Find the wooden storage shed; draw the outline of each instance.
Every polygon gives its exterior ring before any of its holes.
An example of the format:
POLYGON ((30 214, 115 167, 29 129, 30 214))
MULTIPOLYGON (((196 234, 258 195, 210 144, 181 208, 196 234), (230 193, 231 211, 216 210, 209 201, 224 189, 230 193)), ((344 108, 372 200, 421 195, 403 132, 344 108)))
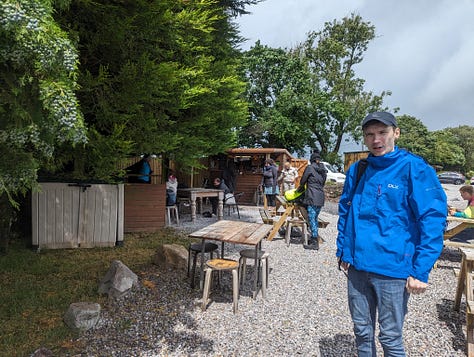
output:
POLYGON ((124 190, 123 184, 112 185, 108 184, 45 182, 40 184, 41 191, 32 193, 32 245, 38 249, 45 248, 51 249, 66 248, 115 246, 123 241, 123 212, 124 190))

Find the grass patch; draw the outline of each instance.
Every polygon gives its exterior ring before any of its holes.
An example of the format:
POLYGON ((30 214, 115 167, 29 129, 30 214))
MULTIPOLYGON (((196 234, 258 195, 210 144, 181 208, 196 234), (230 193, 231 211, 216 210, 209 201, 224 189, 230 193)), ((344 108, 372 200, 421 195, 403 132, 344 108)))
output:
POLYGON ((107 297, 98 295, 98 284, 109 268, 112 260, 120 260, 137 274, 150 266, 154 253, 159 245, 172 243, 181 244, 187 247, 189 243, 187 236, 172 229, 164 229, 154 233, 125 235, 124 246, 112 248, 45 250, 37 253, 25 248, 23 244, 13 241, 9 247, 8 254, 0 257, 0 279, 1 283, 0 296, 0 320, 2 324, 0 331, 0 356, 28 356, 40 347, 45 347, 53 351, 54 355, 67 355, 80 352, 82 346, 76 340, 78 336, 68 329, 63 320, 64 314, 71 303, 85 301, 96 302, 104 306, 107 297))

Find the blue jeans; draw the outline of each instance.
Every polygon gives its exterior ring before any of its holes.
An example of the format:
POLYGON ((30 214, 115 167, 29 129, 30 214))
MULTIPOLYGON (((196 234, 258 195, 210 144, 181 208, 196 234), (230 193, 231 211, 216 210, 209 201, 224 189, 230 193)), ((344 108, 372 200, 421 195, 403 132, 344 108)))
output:
POLYGON ((378 308, 379 335, 379 339, 384 351, 384 356, 405 356, 402 333, 404 320, 407 310, 407 306, 409 295, 406 290, 406 279, 402 279, 392 278, 372 273, 357 270, 351 266, 348 272, 348 298, 349 306, 354 326, 354 330, 359 357, 376 357, 375 335, 376 311, 378 308))
POLYGON ((318 217, 321 210, 321 206, 317 206, 309 205, 307 207, 308 217, 310 228, 312 233, 311 234, 311 238, 315 240, 318 236, 318 217))

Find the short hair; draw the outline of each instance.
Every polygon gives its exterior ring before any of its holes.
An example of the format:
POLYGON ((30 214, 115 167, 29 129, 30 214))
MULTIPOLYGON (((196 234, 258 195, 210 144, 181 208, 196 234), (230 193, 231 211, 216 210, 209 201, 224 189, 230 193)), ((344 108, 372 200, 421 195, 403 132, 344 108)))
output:
POLYGON ((471 194, 469 195, 474 195, 474 187, 470 185, 466 185, 462 186, 459 190, 461 192, 465 192, 471 194))
POLYGON ((274 164, 274 160, 270 158, 265 160, 265 164, 268 164, 273 165, 274 164))

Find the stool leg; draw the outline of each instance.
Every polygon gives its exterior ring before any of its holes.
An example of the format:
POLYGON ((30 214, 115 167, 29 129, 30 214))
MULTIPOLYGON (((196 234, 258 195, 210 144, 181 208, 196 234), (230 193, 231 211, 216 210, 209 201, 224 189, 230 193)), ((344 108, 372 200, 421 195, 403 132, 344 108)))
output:
POLYGON ((238 309, 239 288, 239 283, 238 268, 232 270, 233 280, 233 310, 234 314, 237 313, 238 309))
POLYGON ((288 246, 290 245, 291 235, 292 224, 289 221, 287 224, 287 228, 285 234, 285 242, 287 245, 288 246))
POLYGON ((306 223, 303 223, 302 226, 302 232, 304 240, 304 244, 307 245, 308 245, 308 233, 306 223))
POLYGON ((191 288, 194 288, 195 274, 196 269, 197 259, 198 252, 194 252, 193 261, 192 271, 191 282, 191 288))
POLYGON ((267 280, 267 278, 268 278, 266 273, 267 271, 267 259, 262 259, 261 262, 262 280, 262 296, 265 300, 266 296, 267 280))
POLYGON ((177 206, 174 207, 174 213, 177 226, 178 224, 179 226, 179 215, 177 206))
POLYGON ((168 225, 171 225, 171 213, 169 208, 167 208, 167 213, 168 225))
POLYGON ((203 292, 202 311, 205 311, 207 307, 208 299, 210 290, 210 286, 212 275, 212 270, 211 268, 207 268, 205 271, 206 275, 205 276, 205 280, 203 292))
POLYGON ((264 260, 266 260, 266 285, 268 288, 269 272, 269 261, 268 257, 264 260))
POLYGON ((242 258, 242 277, 241 275, 242 285, 243 285, 245 280, 246 274, 246 257, 242 257, 241 260, 242 258))
POLYGON ((243 284, 242 274, 243 264, 242 265, 243 257, 240 257, 239 260, 239 280, 241 288, 243 284))
POLYGON ((187 270, 187 275, 189 278, 190 270, 190 265, 191 261, 190 263, 191 257, 191 249, 188 249, 188 255, 187 270))

